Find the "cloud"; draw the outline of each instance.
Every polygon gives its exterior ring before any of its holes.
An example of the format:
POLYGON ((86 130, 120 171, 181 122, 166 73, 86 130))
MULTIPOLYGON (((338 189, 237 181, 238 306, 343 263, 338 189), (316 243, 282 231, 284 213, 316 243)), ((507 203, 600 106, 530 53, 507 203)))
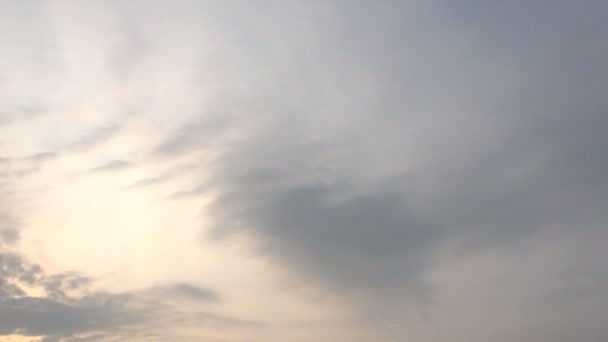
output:
MULTIPOLYGON (((172 162, 170 167, 164 170, 155 176, 144 177, 135 181, 123 189, 137 189, 155 185, 160 185, 185 177, 190 173, 195 173, 200 169, 202 162, 195 159, 194 161, 189 161, 185 163, 179 163, 175 167, 172 162)), ((181 191, 188 192, 192 191, 194 195, 205 190, 201 187, 197 187, 197 189, 183 190, 181 191)))
MULTIPOLYGON (((214 237, 243 233, 257 237, 259 254, 283 266, 284 271, 297 279, 324 287, 359 304, 397 308, 413 302, 432 306, 434 294, 426 276, 438 264, 447 248, 457 259, 493 248, 509 248, 520 241, 557 231, 575 229, 587 240, 599 237, 600 224, 592 220, 608 204, 606 183, 608 140, 602 130, 608 123, 604 111, 608 104, 598 93, 606 74, 597 62, 608 55, 608 49, 596 47, 607 28, 598 22, 580 27, 568 20, 571 6, 561 1, 551 7, 552 19, 542 20, 544 6, 521 12, 517 5, 482 6, 490 18, 464 23, 463 13, 440 13, 450 19, 416 36, 408 29, 428 27, 419 21, 403 22, 394 9, 361 6, 371 11, 346 10, 348 17, 336 15, 332 24, 322 23, 326 36, 289 30, 276 39, 314 36, 314 48, 325 47, 301 60, 296 57, 289 62, 314 64, 316 80, 294 67, 299 84, 286 84, 286 89, 259 89, 257 103, 265 103, 266 112, 257 114, 257 123, 248 122, 249 108, 244 106, 232 122, 247 122, 246 129, 212 164, 212 186, 219 196, 209 210, 214 221, 214 237), (517 29, 505 20, 499 6, 516 12, 517 29), (493 49, 494 39, 510 43, 498 56, 493 49), (356 21, 369 29, 365 35, 356 35, 352 21, 356 21), (341 29, 348 33, 343 45, 332 45, 341 29), (532 32, 539 19, 542 30, 532 32), (553 34, 568 31, 571 36, 553 34)), ((597 3, 575 10, 582 17, 594 17, 603 5, 597 3)), ((422 9, 421 18, 440 20, 422 9)), ((281 76, 271 75, 278 82, 286 81, 281 76)))
MULTIPOLYGON (((19 240, 19 232, 14 228, 0 228, 0 241, 5 242, 9 244, 11 244, 19 240)), ((1 221, 5 221, 4 220, 0 220, 0 224, 4 225, 5 223, 1 221)))
POLYGON ((218 294, 212 291, 195 286, 185 283, 181 283, 171 286, 170 290, 178 294, 184 295, 186 296, 203 302, 216 301, 220 299, 218 294))
MULTIPOLYGON (((534 3, 522 1, 491 3, 466 0, 433 2, 407 1, 382 6, 369 2, 231 4, 188 1, 147 3, 135 1, 126 5, 54 5, 56 24, 32 25, 47 13, 40 10, 20 26, 25 44, 0 63, 9 85, 7 100, 0 104, 0 127, 7 136, 37 142, 23 149, 15 143, 7 148, 19 150, 0 159, 0 237, 5 245, 18 248, 20 220, 30 212, 9 210, 9 191, 65 152, 85 152, 85 158, 116 142, 112 155, 138 150, 137 168, 148 175, 132 182, 128 190, 161 184, 171 198, 198 199, 203 194, 205 248, 221 239, 251 239, 255 252, 299 289, 315 288, 337 301, 348 317, 337 340, 382 341, 401 340, 508 341, 599 341, 608 335, 598 317, 605 317, 606 271, 600 260, 606 260, 605 209, 608 205, 608 126, 606 22, 606 1, 534 3), (46 151, 47 132, 66 127, 66 148, 46 151), (61 97, 54 92, 56 81, 73 77, 74 96, 61 97), (46 97, 58 100, 57 121, 41 126, 36 119, 55 104, 46 97), (87 119, 61 117, 65 109, 89 108, 87 119), (37 130, 22 136, 15 121, 37 130), (131 110, 138 114, 125 121, 122 112, 131 110), (61 52, 37 47, 62 45, 61 52)), ((200 286, 179 281, 134 292, 111 294, 92 290, 92 280, 73 273, 49 274, 15 254, 3 254, 0 318, 0 332, 48 335, 46 339, 105 340, 113 330, 117 340, 184 336, 151 328, 151 320, 188 328, 200 324, 232 326, 251 323, 164 301, 187 302, 204 306, 231 302, 220 294, 200 286), (31 286, 42 288, 45 297, 33 297, 31 286)), ((134 161, 116 159, 88 171, 112 172, 134 167, 134 161)), ((143 205, 133 211, 133 222, 144 222, 149 209, 143 205)), ((189 207, 180 203, 175 222, 189 216, 189 207)), ((172 204, 165 201, 161 216, 170 222, 172 204)), ((23 14, 13 9, 6 20, 21 21, 23 14)), ((330 306, 321 300, 311 299, 312 306, 330 306)), ((287 339, 306 338, 294 332, 287 339)), ((63 179, 54 173, 48 179, 63 179)))
POLYGON ((29 336, 49 335, 54 336, 71 336, 78 333, 94 330, 113 328, 124 326, 140 321, 145 317, 143 313, 130 312, 126 305, 128 296, 105 294, 100 292, 79 296, 69 294, 82 289, 88 283, 88 279, 75 274, 46 274, 39 265, 28 262, 19 255, 11 252, 0 254, 0 279, 3 285, 0 291, 0 335, 19 334, 29 336), (42 297, 33 297, 27 294, 27 288, 37 288, 42 287, 48 296, 42 297))
POLYGON ((34 119, 42 116, 47 114, 47 108, 28 105, 9 109, 8 110, 0 111, 0 126, 3 126, 15 123, 34 119))
POLYGON ((120 171, 129 168, 133 166, 133 162, 122 160, 113 160, 103 165, 90 169, 89 172, 107 172, 120 171))
POLYGON ((3 322, 0 333, 8 335, 17 333, 30 336, 49 335, 70 336, 74 334, 94 330, 114 328, 135 323, 143 318, 124 311, 120 306, 105 298, 83 298, 84 303, 68 304, 50 299, 42 298, 22 297, 2 300, 2 309, 0 313, 3 322))
POLYGON ((69 143, 68 149, 74 151, 86 151, 95 148, 95 147, 108 141, 117 135, 120 131, 120 125, 106 125, 95 129, 91 132, 86 135, 81 137, 77 140, 75 140, 69 143))
MULTIPOLYGON (((102 339, 112 336, 127 334, 134 338, 141 337, 139 332, 133 334, 132 329, 136 327, 153 332, 157 323, 169 320, 176 324, 186 321, 197 321, 199 325, 208 322, 214 326, 233 326, 242 323, 237 319, 203 311, 179 309, 170 299, 173 295, 185 296, 201 303, 211 303, 221 298, 215 292, 187 283, 171 284, 160 292, 154 288, 126 293, 108 293, 91 289, 91 279, 75 272, 52 274, 45 272, 41 266, 30 262, 18 254, 9 251, 0 253, 0 335, 46 336, 47 340, 63 340, 63 338, 72 337, 94 333, 91 338, 96 336, 102 339), (44 296, 33 296, 27 293, 38 289, 44 291, 44 296), (142 328, 151 324, 150 328, 142 328)), ((165 332, 159 331, 160 337, 165 332)))
POLYGON ((145 177, 147 178, 142 178, 125 187, 125 189, 135 189, 154 185, 164 183, 165 179, 161 177, 145 177))
POLYGON ((172 155, 181 154, 190 151, 200 149, 207 147, 214 142, 217 138, 222 136, 222 132, 226 130, 230 123, 231 115, 226 114, 222 115, 207 115, 202 118, 197 118, 191 122, 185 124, 175 132, 170 135, 168 139, 155 148, 155 152, 159 155, 172 155))
POLYGON ((195 197, 199 195, 203 194, 209 191, 210 190, 209 186, 203 184, 193 188, 184 190, 180 190, 175 192, 167 197, 170 199, 178 199, 191 197, 195 197))
POLYGON ((0 178, 4 178, 8 182, 12 182, 16 179, 25 177, 39 172, 49 161, 53 160, 57 155, 53 152, 41 152, 30 155, 20 156, 4 157, 0 158, 0 178))
POLYGON ((56 157, 56 153, 52 152, 39 152, 41 153, 36 153, 32 155, 27 157, 27 159, 32 161, 35 162, 42 162, 50 160, 56 157))
POLYGON ((12 197, 11 180, 12 176, 8 175, 5 189, 4 187, 3 189, 2 176, 7 176, 0 173, 0 245, 0 249, 4 245, 13 245, 19 240, 20 236, 19 228, 21 223, 12 214, 11 206, 10 206, 12 197))

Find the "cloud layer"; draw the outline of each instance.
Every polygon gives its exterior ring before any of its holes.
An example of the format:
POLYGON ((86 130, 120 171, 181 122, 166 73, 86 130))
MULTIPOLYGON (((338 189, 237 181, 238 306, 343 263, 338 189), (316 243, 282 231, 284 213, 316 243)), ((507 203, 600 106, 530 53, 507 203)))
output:
POLYGON ((599 317, 606 316, 608 281, 604 260, 607 256, 608 154, 607 46, 608 6, 602 1, 536 3, 455 1, 376 3, 362 1, 302 2, 183 1, 75 2, 10 2, 2 6, 0 38, 9 42, 0 49, 0 145, 0 335, 40 336, 52 341, 215 338, 228 341, 402 341, 408 339, 423 341, 603 341, 608 335, 599 317), (161 332, 158 321, 170 326, 161 332))

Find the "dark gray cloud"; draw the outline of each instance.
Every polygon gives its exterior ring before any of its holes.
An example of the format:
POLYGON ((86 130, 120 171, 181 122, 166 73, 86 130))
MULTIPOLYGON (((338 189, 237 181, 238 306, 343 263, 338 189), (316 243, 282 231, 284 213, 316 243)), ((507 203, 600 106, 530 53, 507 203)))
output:
POLYGON ((128 295, 112 295, 98 292, 79 296, 70 293, 79 290, 83 290, 89 279, 76 274, 46 274, 40 266, 29 262, 16 253, 4 252, 0 255, 0 279, 2 286, 0 290, 0 335, 19 334, 29 336, 47 335, 64 337, 87 331, 110 329, 133 324, 142 321, 145 317, 144 313, 132 311, 127 305, 131 300, 128 295), (48 297, 33 297, 29 296, 23 286, 32 288, 41 287, 47 292, 48 297))
POLYGON ((44 298, 21 297, 2 300, 2 309, 0 313, 2 324, 0 331, 3 335, 18 334, 35 336, 46 335, 57 335, 64 337, 83 332, 116 328, 118 326, 127 326, 143 319, 138 315, 124 311, 120 304, 116 302, 117 298, 83 298, 84 303, 72 304, 67 304, 55 300, 44 298))
MULTIPOLYGON (((173 284, 165 287, 159 292, 157 287, 137 292, 115 294, 90 290, 91 279, 77 273, 66 273, 52 274, 46 273, 40 265, 28 261, 20 255, 12 252, 1 252, 0 257, 0 335, 18 334, 28 336, 45 336, 50 341, 73 337, 78 340, 80 334, 94 334, 88 338, 105 340, 110 337, 141 338, 146 329, 140 330, 144 326, 153 322, 170 321, 174 324, 184 324, 184 322, 195 322, 215 326, 232 326, 246 323, 237 319, 198 310, 185 311, 180 309, 168 300, 173 296, 184 296, 204 304, 219 300, 219 295, 211 290, 186 283, 173 284), (44 297, 33 297, 26 292, 36 288, 43 288, 46 294, 44 297)), ((158 332, 160 338, 171 332, 158 332)), ((153 331, 154 326, 146 330, 153 331)))
POLYGON ((212 208, 221 233, 235 229, 250 229, 263 234, 261 238, 265 251, 280 260, 330 282, 332 286, 345 292, 372 289, 383 291, 398 282, 400 286, 415 285, 418 279, 410 273, 420 267, 421 257, 438 234, 437 227, 428 223, 408 205, 408 199, 401 194, 384 189, 353 198, 340 199, 339 195, 349 192, 348 185, 325 186, 316 184, 296 186, 269 191, 255 189, 256 184, 234 183, 236 190, 221 197, 212 208))
MULTIPOLYGON (((448 244, 461 256, 495 248, 506 248, 515 242, 549 232, 577 229, 582 239, 605 238, 601 231, 605 221, 596 219, 608 204, 608 140, 603 128, 608 127, 607 99, 599 94, 605 89, 608 72, 601 61, 608 59, 608 49, 602 37, 607 33, 605 5, 596 1, 578 7, 564 1, 545 6, 514 3, 496 5, 466 3, 485 15, 477 16, 442 2, 435 14, 414 8, 424 19, 403 20, 408 5, 381 7, 359 3, 360 8, 339 8, 327 15, 336 21, 321 23, 322 38, 311 32, 285 31, 290 38, 313 35, 313 53, 289 61, 295 64, 314 64, 318 81, 302 73, 298 84, 286 84, 285 89, 259 89, 260 102, 267 101, 268 112, 258 114, 260 119, 212 165, 213 182, 220 194, 211 209, 217 237, 245 231, 259 238, 259 253, 283 265, 286 271, 342 294, 372 299, 386 306, 400 306, 411 300, 433 300, 430 286, 423 277, 437 259, 437 253, 448 244), (366 27, 365 32, 357 32, 355 27, 366 27), (322 84, 326 90, 311 91, 322 84)), ((574 282, 576 277, 564 277, 561 281, 574 282)), ((247 107, 242 109, 244 120, 249 115, 247 107)), ((169 141, 181 141, 182 132, 169 141)))

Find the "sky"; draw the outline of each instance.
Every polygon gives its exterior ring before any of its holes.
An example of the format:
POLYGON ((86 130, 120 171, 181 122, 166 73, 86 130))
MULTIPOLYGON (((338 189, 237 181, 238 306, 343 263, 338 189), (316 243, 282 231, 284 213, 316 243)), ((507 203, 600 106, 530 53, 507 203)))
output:
POLYGON ((452 342, 600 342, 608 340, 608 111, 608 4, 605 0, 553 1, 408 0, 212 1, 182 0, 0 0, 0 341, 23 342, 145 341, 276 342, 382 342, 387 341, 452 342))

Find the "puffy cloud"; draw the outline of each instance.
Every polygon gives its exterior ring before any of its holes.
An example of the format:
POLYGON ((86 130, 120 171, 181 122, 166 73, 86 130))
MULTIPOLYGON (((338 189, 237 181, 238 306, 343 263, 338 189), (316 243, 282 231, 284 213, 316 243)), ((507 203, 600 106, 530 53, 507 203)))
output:
POLYGON ((164 331, 156 331, 154 324, 168 320, 179 326, 196 315, 198 324, 233 326, 247 323, 233 318, 201 311, 197 309, 184 311, 179 309, 171 298, 176 295, 194 299, 203 304, 218 301, 220 296, 211 290, 186 283, 173 284, 160 288, 153 288, 126 293, 111 293, 93 290, 91 286, 92 280, 77 273, 66 273, 50 274, 44 271, 40 265, 28 261, 20 255, 12 252, 1 252, 0 257, 0 335, 46 336, 47 340, 65 340, 63 338, 93 335, 105 340, 111 336, 130 336, 136 339, 141 337, 141 332, 131 330, 135 328, 153 331, 161 337, 171 333, 170 327, 164 331), (31 293, 40 293, 36 297, 31 293))

